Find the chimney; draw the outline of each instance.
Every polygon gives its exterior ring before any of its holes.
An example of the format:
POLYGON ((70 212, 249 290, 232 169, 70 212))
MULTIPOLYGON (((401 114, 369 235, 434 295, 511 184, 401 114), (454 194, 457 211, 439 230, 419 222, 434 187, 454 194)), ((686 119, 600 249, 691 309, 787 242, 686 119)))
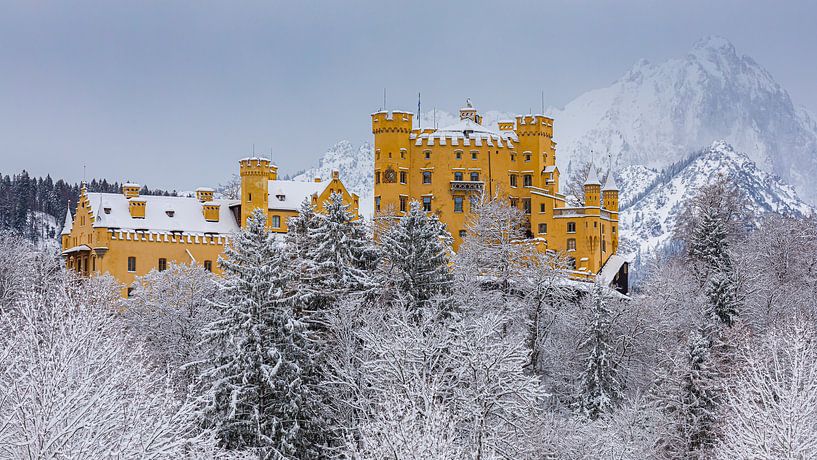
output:
POLYGON ((205 202, 212 201, 213 199, 214 190, 212 188, 204 187, 200 187, 195 190, 197 200, 201 202, 205 202))
POLYGON ((313 177, 315 178, 313 179, 315 183, 319 183, 321 182, 321 178, 316 176, 317 177, 313 177))
POLYGON ((220 205, 212 203, 207 203, 202 205, 202 209, 203 215, 206 221, 211 222, 219 222, 219 215, 220 205))
POLYGON ((134 198, 139 196, 139 192, 142 187, 138 184, 130 183, 126 183, 122 185, 122 192, 126 198, 134 198))
POLYGON ((143 198, 134 197, 128 199, 129 207, 130 214, 132 218, 139 219, 145 219, 146 202, 143 198))

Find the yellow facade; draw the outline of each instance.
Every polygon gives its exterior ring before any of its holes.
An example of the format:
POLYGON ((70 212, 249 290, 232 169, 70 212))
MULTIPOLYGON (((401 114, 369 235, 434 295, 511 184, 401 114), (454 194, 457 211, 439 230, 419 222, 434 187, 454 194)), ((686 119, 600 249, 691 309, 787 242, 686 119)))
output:
POLYGON ((242 191, 240 200, 214 199, 212 188, 198 188, 194 197, 139 196, 140 185, 124 184, 121 194, 103 193, 90 193, 83 187, 73 217, 68 213, 61 237, 62 253, 67 267, 87 276, 109 273, 123 286, 122 294, 127 295, 134 281, 152 270, 163 270, 171 263, 194 263, 219 274, 218 261, 233 235, 254 209, 266 209, 271 232, 286 233, 288 218, 296 216, 301 203, 307 198, 320 213, 333 191, 340 193, 356 217, 360 200, 357 195, 349 193, 335 171, 329 181, 308 183, 278 180, 276 167, 263 157, 240 160, 242 191))
POLYGON ((566 206, 565 197, 559 190, 560 175, 556 163, 556 143, 553 139, 553 119, 542 115, 518 115, 515 120, 498 122, 498 132, 485 128, 477 111, 470 105, 460 110, 460 123, 441 129, 413 128, 413 114, 399 111, 373 113, 371 118, 374 137, 375 199, 375 214, 399 215, 408 209, 408 203, 413 200, 421 202, 426 210, 437 214, 453 236, 456 251, 466 234, 466 223, 472 203, 483 197, 502 197, 525 212, 528 226, 528 236, 538 247, 563 253, 574 260, 577 274, 597 274, 618 247, 618 191, 610 173, 604 188, 595 177, 595 171, 585 187, 587 205, 578 208, 566 206))

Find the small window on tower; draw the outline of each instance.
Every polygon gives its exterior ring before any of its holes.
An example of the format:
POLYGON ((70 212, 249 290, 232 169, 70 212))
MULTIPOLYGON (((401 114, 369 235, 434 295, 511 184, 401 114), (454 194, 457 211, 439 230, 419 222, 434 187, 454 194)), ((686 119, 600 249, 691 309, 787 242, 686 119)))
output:
POLYGON ((128 257, 127 262, 127 271, 130 272, 135 272, 136 270, 136 258, 134 257, 128 257))
POLYGON ((478 152, 471 152, 471 154, 472 160, 476 160, 478 156, 478 152))
POLYGON ((407 172, 403 171, 401 171, 400 174, 400 183, 402 184, 406 184, 407 182, 407 172))
POLYGON ((399 200, 400 206, 400 210, 401 212, 405 212, 407 209, 407 197, 403 196, 400 196, 399 200))
POLYGON ((454 198, 454 212, 458 213, 462 213, 463 211, 463 197, 459 196, 455 197, 454 198))
POLYGON ((167 259, 163 258, 159 258, 158 263, 158 271, 165 271, 167 268, 167 259))
POLYGON ((462 157, 462 152, 457 151, 456 153, 455 151, 455 158, 457 159, 461 159, 462 157))
POLYGON ((570 233, 575 233, 576 231, 576 226, 575 222, 568 222, 567 225, 567 232, 570 233))
POLYGON ((545 223, 540 223, 538 226, 538 233, 542 234, 546 234, 547 232, 547 224, 545 223))
POLYGON ((538 212, 543 213, 544 213, 546 209, 546 208, 544 203, 540 203, 540 211, 538 212))
POLYGON ((531 155, 530 153, 526 153, 525 156, 525 162, 530 162, 531 160, 531 155))
POLYGON ((432 173, 429 171, 423 171, 422 176, 423 180, 423 184, 431 184, 432 173))
POLYGON ((425 159, 430 159, 431 152, 429 151, 425 151, 427 152, 424 152, 425 159))
POLYGON ((379 184, 381 181, 381 175, 379 171, 376 171, 375 174, 375 184, 379 184))
POLYGON ((212 272, 212 261, 210 260, 205 260, 204 263, 204 269, 210 272, 212 272))

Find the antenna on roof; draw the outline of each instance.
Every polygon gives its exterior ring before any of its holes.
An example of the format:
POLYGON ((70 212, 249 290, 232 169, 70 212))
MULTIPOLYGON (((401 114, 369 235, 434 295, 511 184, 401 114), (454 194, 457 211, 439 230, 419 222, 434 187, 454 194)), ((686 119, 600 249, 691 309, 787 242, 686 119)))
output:
POLYGON ((544 92, 542 89, 541 94, 541 114, 543 115, 545 114, 544 105, 544 92))

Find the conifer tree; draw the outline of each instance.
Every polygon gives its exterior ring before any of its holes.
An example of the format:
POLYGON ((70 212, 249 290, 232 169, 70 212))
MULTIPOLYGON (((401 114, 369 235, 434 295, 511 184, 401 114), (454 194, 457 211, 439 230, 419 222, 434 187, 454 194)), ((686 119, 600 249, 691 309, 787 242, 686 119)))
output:
POLYGON ((324 443, 322 422, 318 416, 320 399, 313 396, 313 368, 310 345, 304 325, 293 313, 293 295, 286 290, 290 275, 285 254, 265 228, 266 220, 264 211, 258 210, 251 215, 246 229, 237 234, 221 263, 225 275, 220 285, 224 301, 214 305, 221 316, 205 328, 205 340, 213 347, 214 353, 204 364, 208 365, 202 376, 207 388, 200 413, 205 424, 212 428, 223 446, 232 449, 253 449, 265 458, 318 458, 324 443))
POLYGON ((450 293, 453 278, 449 264, 449 246, 452 238, 436 215, 428 216, 417 201, 413 201, 408 212, 398 220, 397 224, 391 227, 382 237, 381 248, 384 257, 388 262, 385 275, 387 279, 392 281, 400 294, 406 302, 416 309, 421 308, 436 295, 450 293))
POLYGON ((327 308, 346 292, 367 292, 376 287, 371 275, 378 262, 378 254, 360 219, 355 219, 340 193, 333 193, 324 207, 324 212, 315 214, 315 226, 309 230, 306 276, 310 281, 302 284, 301 299, 315 314, 327 308))
POLYGON ((677 440, 670 448, 676 458, 707 458, 708 453, 715 445, 718 439, 717 426, 718 419, 717 414, 719 402, 717 384, 718 374, 711 353, 712 341, 696 329, 689 335, 684 366, 680 379, 680 393, 675 410, 677 427, 677 440))
POLYGON ((577 400, 577 406, 580 414, 590 419, 596 419, 601 415, 610 412, 623 397, 621 384, 618 378, 616 369, 617 365, 614 361, 615 348, 611 334, 611 315, 603 287, 595 284, 591 292, 590 304, 592 317, 584 339, 580 345, 584 352, 585 367, 580 377, 580 388, 577 400))

